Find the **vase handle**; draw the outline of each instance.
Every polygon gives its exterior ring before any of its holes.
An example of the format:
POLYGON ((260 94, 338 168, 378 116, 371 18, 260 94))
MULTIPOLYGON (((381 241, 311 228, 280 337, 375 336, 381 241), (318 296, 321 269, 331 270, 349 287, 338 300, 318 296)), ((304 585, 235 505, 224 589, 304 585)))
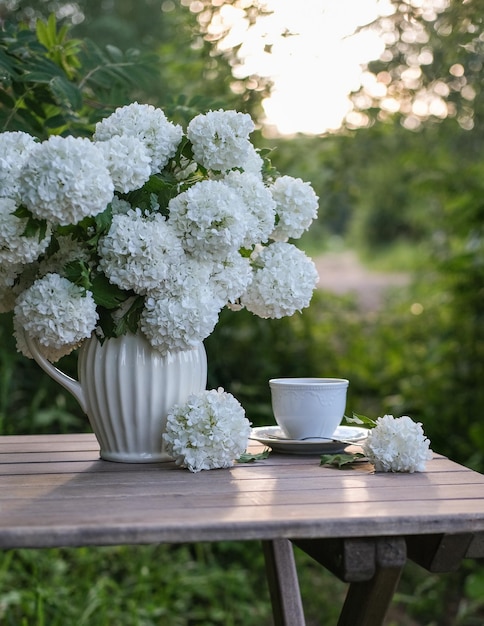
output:
POLYGON ((79 382, 63 372, 46 359, 39 349, 37 341, 24 332, 25 340, 32 356, 39 366, 53 379, 71 393, 78 402, 85 413, 86 411, 86 399, 82 388, 79 382))

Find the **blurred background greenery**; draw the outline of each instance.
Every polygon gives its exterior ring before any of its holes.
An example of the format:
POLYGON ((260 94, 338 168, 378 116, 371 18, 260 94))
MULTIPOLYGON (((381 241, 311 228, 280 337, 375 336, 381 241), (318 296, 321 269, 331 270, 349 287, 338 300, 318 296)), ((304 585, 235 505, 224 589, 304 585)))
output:
MULTIPOLYGON (((241 401, 254 425, 272 423, 267 380, 276 375, 344 376, 351 379, 347 410, 372 415, 405 414, 422 423, 434 449, 481 472, 484 468, 484 384, 484 249, 483 245, 484 189, 482 68, 484 59, 484 0, 433 2, 393 0, 396 11, 379 24, 388 33, 385 60, 370 62, 369 69, 402 105, 390 113, 381 98, 363 88, 352 96, 361 124, 346 123, 339 131, 322 136, 268 137, 261 123, 253 139, 257 146, 273 148, 272 159, 279 171, 311 181, 320 198, 320 217, 300 244, 315 258, 336 250, 355 250, 361 262, 371 269, 404 271, 412 278, 407 286, 390 289, 376 308, 362 308, 355 294, 340 295, 319 288, 309 309, 288 319, 263 321, 247 313, 224 311, 215 332, 206 342, 209 361, 209 387, 223 386, 241 401), (435 117, 415 106, 422 94, 443 93, 448 115, 435 117)), ((237 73, 238 47, 222 49, 216 46, 224 33, 210 29, 224 5, 234 5, 253 24, 264 11, 258 2, 235 0, 229 2, 156 0, 84 1, 1 0, 0 7, 0 130, 24 130, 42 138, 54 133, 88 134, 96 121, 117 106, 136 100, 161 106, 170 118, 182 123, 200 111, 218 107, 237 108, 262 121, 262 100, 272 89, 269 78, 237 73)), ((259 547, 234 544, 5 552, 0 558, 0 623, 11 625, 147 625, 270 624, 270 610, 259 547)), ((89 431, 86 419, 73 399, 15 349, 10 314, 0 315, 0 434, 89 431)), ((468 562, 459 573, 436 577, 410 565, 406 568, 388 625, 478 626, 484 622, 484 567, 468 562)), ((308 624, 333 625, 345 587, 297 553, 308 624)), ((61 363, 63 370, 75 374, 75 357, 69 356, 61 363)))

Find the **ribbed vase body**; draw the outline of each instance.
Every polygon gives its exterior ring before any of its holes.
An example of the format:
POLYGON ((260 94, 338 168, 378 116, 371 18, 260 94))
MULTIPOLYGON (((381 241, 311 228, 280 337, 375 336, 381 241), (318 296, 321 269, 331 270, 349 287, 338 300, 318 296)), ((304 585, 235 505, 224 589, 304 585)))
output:
POLYGON ((196 393, 205 389, 207 380, 207 360, 203 343, 191 350, 181 351, 163 356, 151 346, 144 336, 137 334, 108 339, 101 344, 94 336, 84 343, 79 353, 78 368, 79 381, 84 395, 86 412, 101 449, 101 458, 112 461, 142 463, 168 460, 168 456, 163 450, 162 437, 166 424, 167 414, 174 404, 184 402, 191 393, 196 393))

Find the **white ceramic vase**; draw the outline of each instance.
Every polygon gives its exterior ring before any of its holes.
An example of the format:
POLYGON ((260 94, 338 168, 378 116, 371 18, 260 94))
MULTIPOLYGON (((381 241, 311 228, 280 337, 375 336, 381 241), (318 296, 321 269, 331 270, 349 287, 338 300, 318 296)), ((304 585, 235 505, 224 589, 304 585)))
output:
POLYGON ((185 401, 191 393, 196 393, 205 389, 207 380, 207 361, 205 349, 202 343, 194 349, 172 353, 163 356, 151 346, 141 333, 106 339, 102 344, 94 335, 84 342, 79 351, 78 368, 78 381, 68 376, 49 362, 39 350, 37 343, 26 337, 30 350, 37 363, 55 380, 73 394, 86 414, 100 445, 100 455, 103 460, 133 463, 142 463, 166 461, 170 458, 163 449, 162 436, 166 426, 167 414, 174 404, 185 401))

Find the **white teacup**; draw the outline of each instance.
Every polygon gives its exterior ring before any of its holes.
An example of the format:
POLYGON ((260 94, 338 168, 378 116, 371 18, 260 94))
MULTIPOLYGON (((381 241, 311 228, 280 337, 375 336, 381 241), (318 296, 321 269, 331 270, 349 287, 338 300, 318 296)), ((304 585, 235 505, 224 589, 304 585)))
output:
POLYGON ((346 396, 349 383, 348 379, 332 378, 278 378, 269 380, 271 392, 273 413, 277 423, 286 437, 292 439, 315 438, 326 438, 330 439, 343 418, 346 405, 346 396))

